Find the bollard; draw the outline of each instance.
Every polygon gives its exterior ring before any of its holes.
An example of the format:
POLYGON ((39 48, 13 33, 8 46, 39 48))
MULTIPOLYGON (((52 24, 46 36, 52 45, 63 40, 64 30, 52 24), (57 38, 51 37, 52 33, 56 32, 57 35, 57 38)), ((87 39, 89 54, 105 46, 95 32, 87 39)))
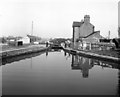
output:
POLYGON ((66 49, 67 45, 65 42, 65 47, 66 49))
POLYGON ((48 42, 46 42, 46 47, 48 47, 48 42))

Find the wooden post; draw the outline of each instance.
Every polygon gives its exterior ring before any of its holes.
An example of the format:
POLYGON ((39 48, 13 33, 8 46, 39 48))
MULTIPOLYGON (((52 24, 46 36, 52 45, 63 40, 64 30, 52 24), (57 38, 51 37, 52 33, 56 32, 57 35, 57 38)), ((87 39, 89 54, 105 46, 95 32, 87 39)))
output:
POLYGON ((91 50, 91 43, 89 43, 89 50, 91 50))

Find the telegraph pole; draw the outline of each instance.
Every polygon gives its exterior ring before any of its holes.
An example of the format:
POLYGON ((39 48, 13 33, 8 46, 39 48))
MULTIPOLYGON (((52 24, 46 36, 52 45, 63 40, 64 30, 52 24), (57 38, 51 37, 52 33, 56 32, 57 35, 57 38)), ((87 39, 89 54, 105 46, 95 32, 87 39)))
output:
POLYGON ((31 36, 30 40, 31 45, 33 41, 32 34, 33 36, 33 22, 32 20, 32 23, 31 34, 30 38, 31 36))
POLYGON ((31 35, 33 35, 33 20, 32 23, 32 30, 31 35))
POLYGON ((108 33, 108 39, 110 39, 110 30, 108 33))

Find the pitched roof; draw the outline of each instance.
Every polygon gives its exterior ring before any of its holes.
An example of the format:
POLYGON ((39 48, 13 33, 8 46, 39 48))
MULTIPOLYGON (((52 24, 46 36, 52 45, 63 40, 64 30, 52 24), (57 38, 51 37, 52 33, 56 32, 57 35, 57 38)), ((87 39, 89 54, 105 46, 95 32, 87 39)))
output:
MULTIPOLYGON (((86 36, 82 36, 79 38, 86 38, 96 33, 100 33, 100 31, 94 31, 94 32, 86 36)), ((100 39, 101 38, 105 38, 103 37, 99 34, 100 39)))
POLYGON ((72 27, 79 27, 85 22, 78 22, 74 21, 72 27))
POLYGON ((86 38, 96 33, 101 32, 99 31, 94 31, 94 32, 85 37, 86 38))

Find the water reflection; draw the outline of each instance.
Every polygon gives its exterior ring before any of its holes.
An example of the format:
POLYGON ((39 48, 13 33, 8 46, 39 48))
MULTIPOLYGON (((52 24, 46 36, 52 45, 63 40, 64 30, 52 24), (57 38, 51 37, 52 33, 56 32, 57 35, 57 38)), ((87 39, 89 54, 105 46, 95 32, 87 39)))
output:
POLYGON ((118 82, 117 93, 118 97, 120 95, 120 91, 119 93, 120 89, 120 69, 119 67, 118 76, 118 82))
POLYGON ((46 58, 48 56, 48 52, 60 52, 62 50, 45 50, 47 51, 33 53, 29 54, 21 55, 13 57, 15 56, 7 58, 0 58, 0 66, 3 65, 14 62, 22 60, 29 58, 31 58, 31 68, 32 66, 32 57, 35 57, 40 55, 46 53, 46 58))
POLYGON ((117 94, 115 95, 120 95, 119 90, 120 90, 119 86, 120 88, 120 65, 118 64, 105 61, 102 61, 94 59, 87 58, 80 56, 76 55, 72 55, 72 62, 71 66, 72 70, 81 70, 83 78, 88 78, 89 74, 89 69, 93 68, 95 64, 96 65, 100 66, 104 69, 105 68, 109 68, 118 69, 118 79, 117 94))
POLYGON ((118 63, 114 63, 103 60, 99 60, 92 58, 88 58, 81 56, 72 54, 65 52, 64 53, 64 57, 65 55, 66 59, 70 58, 71 54, 72 55, 71 68, 73 70, 81 70, 82 76, 84 78, 88 78, 89 76, 89 69, 91 69, 96 65, 102 67, 102 69, 107 68, 118 69, 118 81, 117 90, 117 94, 115 95, 120 95, 119 90, 120 90, 119 86, 120 88, 120 65, 118 63))
POLYGON ((104 61, 102 61, 94 59, 87 58, 80 56, 76 55, 72 55, 72 62, 71 66, 72 70, 81 70, 83 78, 88 78, 89 74, 89 69, 93 68, 95 64, 96 65, 100 66, 104 69, 105 68, 109 68, 118 69, 118 81, 117 92, 116 96, 117 94, 119 97, 120 93, 119 91, 120 89, 120 65, 118 64, 113 63, 104 61))
POLYGON ((46 58, 48 56, 49 52, 61 52, 61 49, 50 49, 46 50, 45 54, 46 52, 46 58))
POLYGON ((33 65, 32 60, 32 56, 31 59, 31 61, 30 64, 31 62, 30 66, 32 70, 32 63, 33 65))
POLYGON ((48 56, 48 51, 46 51, 46 56, 48 56))
POLYGON ((94 65, 98 65, 102 67, 103 68, 108 67, 106 68, 110 68, 119 69, 120 67, 120 65, 116 63, 112 63, 107 61, 103 61, 90 58, 88 58, 76 55, 72 55, 72 66, 71 64, 73 70, 74 69, 79 69, 83 70, 84 68, 89 69, 91 69, 94 65))
POLYGON ((17 61, 19 61, 25 59, 34 57, 45 53, 46 52, 39 52, 37 53, 28 54, 24 55, 20 55, 15 57, 3 58, 2 59, 2 63, 1 61, 2 65, 3 65, 17 61))
MULTIPOLYGON (((57 95, 61 94, 78 95, 76 94, 83 95, 91 95, 89 94, 96 95, 101 95, 99 94, 105 95, 103 94, 115 95, 115 94, 119 95, 120 75, 119 64, 104 61, 100 60, 93 59, 67 53, 63 51, 59 50, 55 51, 53 50, 49 50, 47 51, 42 53, 29 55, 29 59, 24 60, 26 56, 15 58, 18 58, 11 61, 9 60, 11 59, 6 59, 7 61, 5 62, 12 62, 14 63, 9 63, 12 65, 4 65, 3 68, 3 94, 39 94, 43 95, 49 94, 47 95, 53 94, 57 94, 57 95), (14 62, 13 61, 20 59, 24 61, 14 62), (35 57, 31 56, 33 55, 37 57, 35 57), (80 74, 79 70, 80 71, 82 72, 80 74), (31 68, 28 67, 31 66, 31 68)), ((4 61, 3 63, 6 64, 4 61)))
POLYGON ((86 78, 89 76, 89 69, 91 69, 93 67, 92 60, 87 58, 81 57, 76 55, 72 55, 72 65, 71 63, 72 70, 79 70, 80 69, 82 73, 82 75, 85 79, 86 78))

